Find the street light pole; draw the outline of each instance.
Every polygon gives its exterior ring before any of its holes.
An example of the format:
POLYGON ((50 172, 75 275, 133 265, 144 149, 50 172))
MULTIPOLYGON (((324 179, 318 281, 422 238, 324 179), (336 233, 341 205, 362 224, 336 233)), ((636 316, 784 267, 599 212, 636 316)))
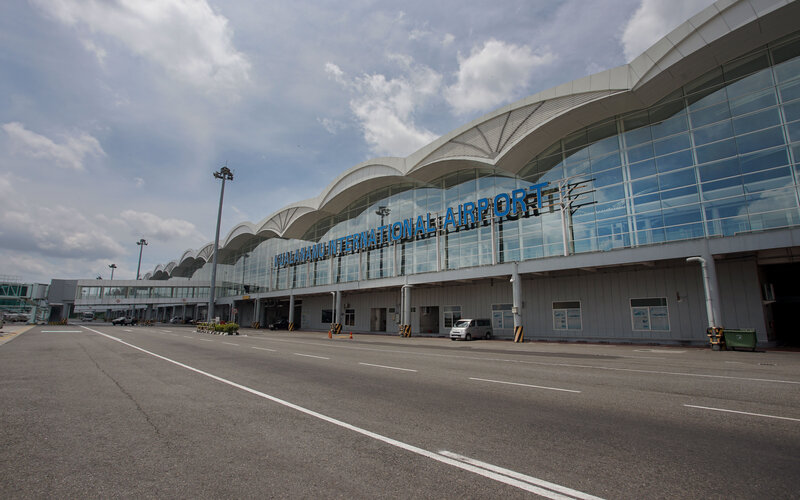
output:
POLYGON ((140 274, 141 259, 142 255, 143 246, 149 245, 148 244, 148 243, 145 239, 141 238, 138 242, 135 243, 140 247, 139 255, 139 259, 138 263, 137 270, 136 280, 139 280, 140 274))
MULTIPOLYGON (((381 230, 383 233, 383 229, 385 216, 389 215, 391 211, 387 206, 379 206, 375 213, 381 217, 381 230)), ((381 237, 380 262, 380 278, 384 277, 384 252, 385 240, 382 232, 381 237)))
POLYGON ((212 272, 211 276, 209 304, 207 318, 209 323, 212 321, 215 305, 215 288, 216 272, 218 257, 218 251, 219 237, 222 209, 224 194, 225 180, 233 180, 233 175, 226 165, 217 172, 213 173, 214 178, 222 180, 218 213, 213 254, 212 272))
POLYGON ((114 271, 117 267, 116 264, 113 263, 108 266, 110 269, 111 267, 111 278, 109 279, 113 280, 113 277, 114 271))

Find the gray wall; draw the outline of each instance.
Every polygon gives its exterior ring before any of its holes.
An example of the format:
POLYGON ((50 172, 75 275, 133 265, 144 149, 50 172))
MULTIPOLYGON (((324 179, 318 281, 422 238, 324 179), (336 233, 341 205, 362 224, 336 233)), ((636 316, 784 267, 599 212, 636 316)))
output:
MULTIPOLYGON (((678 263, 670 265, 621 267, 595 271, 577 271, 571 275, 523 275, 522 317, 526 339, 654 342, 707 344, 705 300, 700 267, 696 264, 678 263), (630 298, 666 297, 670 327, 670 331, 634 331, 631 319, 630 298), (582 330, 553 330, 553 301, 581 301, 582 330)), ((492 304, 512 303, 512 289, 508 279, 494 278, 471 284, 444 284, 436 286, 415 286, 411 288, 413 334, 419 334, 419 308, 423 306, 439 306, 439 335, 445 336, 443 305, 460 305, 462 317, 492 317, 492 304)), ((752 259, 719 263, 717 268, 722 305, 722 325, 731 328, 757 328, 759 341, 766 342, 765 325, 756 262, 752 259)), ((342 302, 344 310, 347 303, 356 311, 355 325, 343 327, 345 332, 368 332, 370 328, 370 308, 400 308, 400 289, 365 293, 357 291, 343 292, 342 302)), ((330 326, 321 322, 321 310, 331 308, 331 295, 303 296, 302 321, 303 329, 326 330, 330 326)), ((394 334, 398 330, 390 313, 387 318, 387 333, 394 334)), ((512 338, 513 330, 495 331, 495 337, 512 338)))

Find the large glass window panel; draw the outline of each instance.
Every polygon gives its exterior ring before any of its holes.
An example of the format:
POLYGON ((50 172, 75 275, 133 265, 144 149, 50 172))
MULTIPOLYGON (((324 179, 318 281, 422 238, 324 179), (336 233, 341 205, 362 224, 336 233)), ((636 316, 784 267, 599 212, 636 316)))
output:
POLYGON ((782 102, 787 102, 795 100, 800 98, 800 79, 799 79, 783 84, 778 87, 782 102))
POLYGON ((690 113, 691 122, 693 127, 700 127, 730 118, 729 104, 725 101, 718 104, 690 113))
POLYGON ((772 49, 773 59, 775 65, 774 69, 777 80, 781 82, 796 78, 800 73, 800 40, 796 40, 787 44, 772 49))
POLYGON ((751 174, 743 175, 742 180, 746 193, 750 193, 783 187, 792 184, 791 169, 787 166, 770 170, 762 171, 751 174))
POLYGON ((783 105, 784 112, 785 118, 787 122, 792 122, 800 119, 800 99, 783 105))
POLYGON ((627 150, 627 154, 629 163, 634 163, 646 160, 652 158, 654 155, 653 147, 652 143, 647 143, 627 150))
POLYGON ((619 138, 615 135, 598 141, 589 146, 588 151, 591 158, 600 157, 615 151, 619 150, 619 138))
POLYGON ((623 174, 621 168, 614 168, 616 169, 606 170, 606 171, 593 174, 594 178, 594 186, 597 188, 610 185, 619 183, 623 181, 623 174))
POLYGON ((731 157, 737 154, 736 144, 733 138, 696 148, 696 154, 698 163, 705 163, 720 159, 731 157))
POLYGON ((771 69, 767 67, 768 63, 766 56, 759 58, 759 63, 764 69, 740 79, 728 85, 727 90, 728 97, 732 104, 732 111, 737 102, 745 96, 751 96, 759 94, 761 90, 775 87, 774 86, 771 69))
POLYGON ((629 171, 631 179, 638 179, 644 177, 651 176, 657 173, 657 172, 654 160, 646 160, 648 161, 641 162, 634 164, 630 164, 629 171))
POLYGON ((623 200, 625 197, 625 192, 624 187, 621 183, 616 185, 607 187, 601 189, 597 188, 594 193, 594 198, 598 203, 601 202, 616 200, 623 200))
POLYGON ((719 141, 733 136, 733 129, 730 120, 727 120, 700 128, 694 128, 693 133, 694 141, 696 146, 701 146, 710 143, 719 141))
POLYGON ((736 116, 773 106, 777 104, 777 98, 774 87, 769 89, 762 90, 741 97, 730 102, 732 116, 736 116))
POLYGON ((701 187, 703 200, 711 200, 725 198, 733 196, 742 195, 743 191, 742 180, 740 176, 735 176, 725 179, 703 183, 701 187))
POLYGON ((654 176, 640 180, 631 182, 631 190, 633 195, 641 195, 650 193, 654 193, 659 190, 658 178, 654 176))
POLYGON ((745 215, 747 211, 746 201, 744 196, 735 196, 735 197, 714 201, 704 202, 704 209, 707 220, 721 219, 745 215))
POLYGON ((786 227, 797 224, 799 217, 796 209, 791 209, 772 212, 768 212, 750 215, 750 224, 753 230, 760 230, 786 227))
POLYGON ((593 172, 599 172, 607 170, 621 165, 621 158, 618 152, 601 158, 595 158, 591 159, 591 167, 593 172))
POLYGON ((781 147, 776 149, 761 151, 755 153, 740 157, 739 162, 742 173, 750 173, 782 166, 788 164, 789 160, 786 148, 781 147))
POLYGON ((679 226, 696 222, 700 222, 702 219, 702 211, 700 205, 696 204, 675 208, 664 212, 663 216, 664 226, 679 226))
POLYGON ((685 90, 690 110, 695 110, 709 106, 726 100, 727 96, 725 90, 722 86, 724 81, 721 68, 716 68, 686 85, 685 90))
POLYGON ((626 215, 627 212, 624 200, 617 200, 612 202, 602 203, 595 205, 595 215, 596 219, 608 219, 626 215))
POLYGON ((781 145, 785 143, 782 127, 776 127, 736 137, 736 142, 740 154, 744 154, 781 145))
POLYGON ((762 75, 765 71, 769 72, 769 58, 766 50, 762 50, 756 53, 749 54, 723 65, 723 71, 726 81, 733 82, 729 84, 729 95, 737 95, 745 93, 755 86, 755 88, 760 88, 771 83, 771 75, 767 79, 762 75), (747 83, 751 79, 761 83, 747 83))
POLYGON ((631 148, 644 143, 652 141, 652 136, 649 127, 645 126, 633 130, 630 130, 624 133, 625 143, 626 147, 631 148))
POLYGON ((778 189, 771 191, 752 193, 746 194, 748 212, 752 215, 756 213, 787 209, 792 209, 797 208, 797 196, 796 191, 792 188, 786 189, 778 189))
POLYGON ((689 149, 691 145, 690 139, 688 133, 683 133, 658 141, 653 144, 656 156, 660 156, 679 151, 689 149))
POLYGON ((661 191, 661 203, 663 208, 667 208, 699 202, 699 198, 698 189, 696 185, 689 186, 665 191, 661 191))
POLYGON ((719 219, 706 222, 706 231, 709 236, 732 236, 740 233, 749 232, 751 229, 748 215, 744 215, 725 219, 719 219))
POLYGON ((701 181, 707 181, 720 179, 740 174, 739 160, 735 158, 734 158, 706 164, 698 167, 699 176, 701 181))
POLYGON ((659 210, 661 209, 659 192, 647 195, 635 197, 633 201, 634 208, 637 214, 638 213, 650 212, 655 210, 659 210))
POLYGON ((691 149, 656 158, 657 171, 662 172, 666 172, 685 167, 692 166, 694 161, 691 149))
POLYGON ((686 186, 692 184, 696 184, 695 169, 690 168, 665 174, 661 174, 658 176, 660 189, 664 190, 669 189, 686 186))
POLYGON ((796 142, 800 141, 800 121, 794 122, 787 125, 787 130, 790 142, 796 142))
POLYGON ((759 112, 739 117, 733 120, 733 125, 735 133, 739 135, 779 125, 781 122, 780 114, 777 107, 773 107, 759 112))
POLYGON ((689 129, 683 101, 682 98, 674 101, 657 106, 650 110, 651 132, 653 139, 663 138, 689 129))

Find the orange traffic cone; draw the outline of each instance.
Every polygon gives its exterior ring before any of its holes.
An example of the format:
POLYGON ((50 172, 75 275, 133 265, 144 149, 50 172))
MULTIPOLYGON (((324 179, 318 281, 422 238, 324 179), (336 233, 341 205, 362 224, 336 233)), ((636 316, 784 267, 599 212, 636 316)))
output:
POLYGON ((331 339, 332 337, 332 333, 330 329, 328 333, 328 338, 331 339))

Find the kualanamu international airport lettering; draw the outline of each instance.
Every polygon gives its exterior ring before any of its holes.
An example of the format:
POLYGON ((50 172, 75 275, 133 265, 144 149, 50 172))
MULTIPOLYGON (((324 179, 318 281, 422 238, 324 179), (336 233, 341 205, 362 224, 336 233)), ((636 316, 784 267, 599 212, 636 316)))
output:
MULTIPOLYGON (((277 254, 274 263, 277 268, 325 259, 331 257, 350 254, 381 247, 386 244, 412 240, 430 235, 436 232, 437 218, 428 213, 399 221, 342 237, 277 254)), ((442 231, 455 230, 482 222, 490 213, 497 217, 515 216, 526 214, 529 208, 529 201, 533 200, 536 209, 542 209, 542 189, 550 184, 545 182, 532 185, 526 189, 522 188, 498 194, 493 198, 482 198, 474 202, 469 202, 453 207, 448 207, 441 221, 442 231)))

